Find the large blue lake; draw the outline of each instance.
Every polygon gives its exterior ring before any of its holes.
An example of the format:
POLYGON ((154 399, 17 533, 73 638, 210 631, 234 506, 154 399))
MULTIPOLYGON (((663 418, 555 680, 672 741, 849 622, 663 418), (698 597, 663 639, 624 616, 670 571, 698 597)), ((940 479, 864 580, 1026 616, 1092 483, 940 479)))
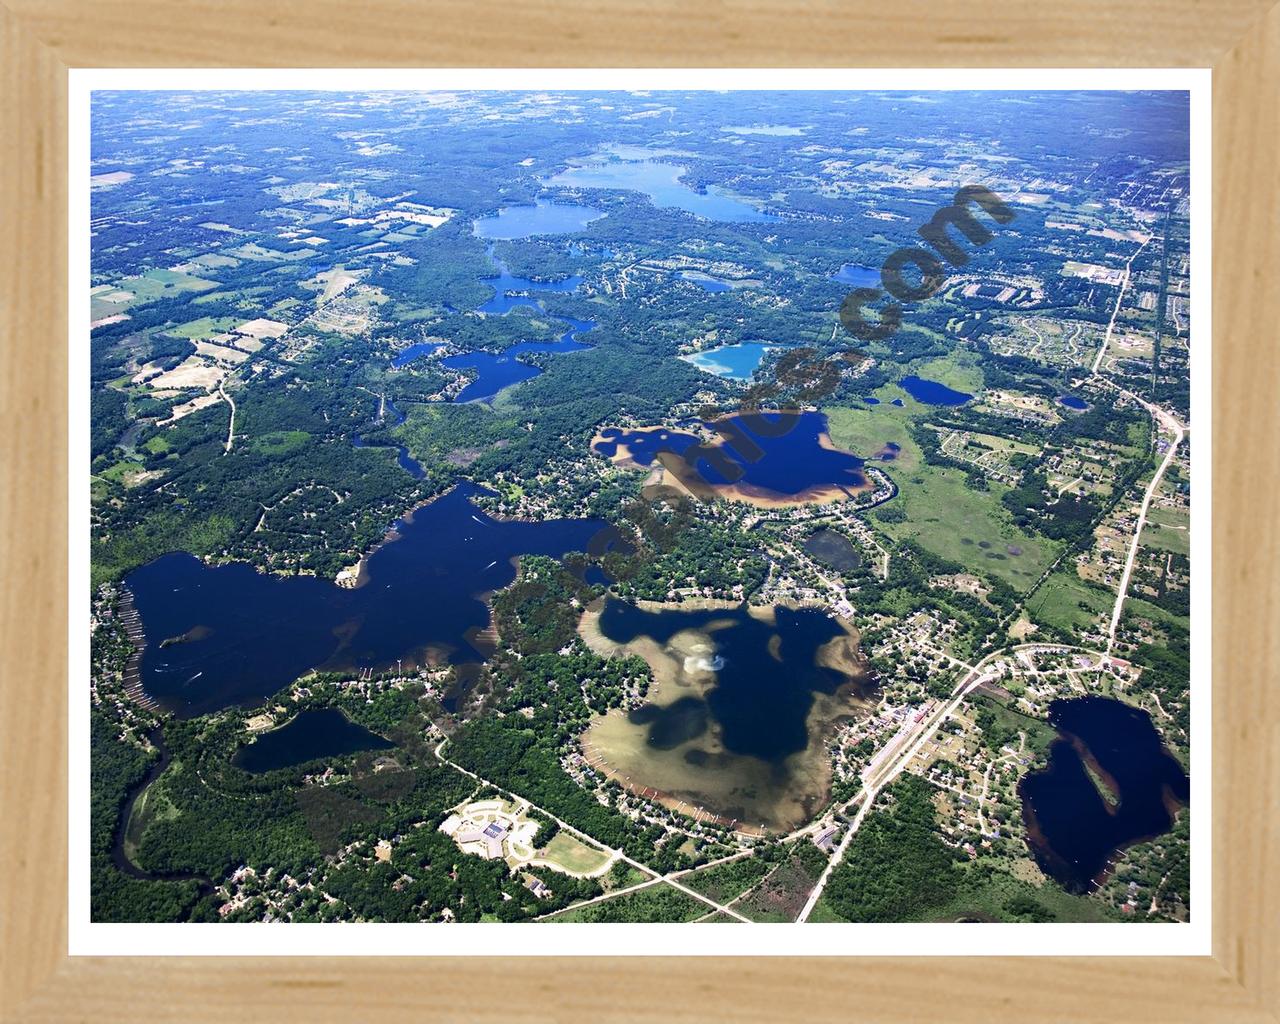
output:
POLYGON ((252 742, 240 748, 233 757, 232 763, 252 773, 260 773, 324 758, 330 758, 361 751, 393 748, 394 744, 351 720, 338 708, 305 709, 284 725, 261 734, 252 742))
POLYGON ((856 264, 844 264, 839 271, 832 275, 832 280, 859 288, 872 287, 878 287, 881 280, 881 271, 856 264))
POLYGON ((1019 787, 1029 844, 1041 868, 1070 891, 1087 891, 1106 871, 1112 855, 1129 844, 1163 834, 1171 828, 1174 811, 1189 800, 1189 781, 1181 766, 1166 749, 1148 714, 1119 701, 1095 696, 1052 702, 1048 718, 1062 737, 1051 746, 1047 768, 1026 775, 1019 787), (1086 762, 1103 781, 1113 799, 1105 799, 1086 769, 1086 762))
POLYGON ((687 696, 662 706, 647 704, 629 714, 631 723, 647 728, 646 742, 657 749, 672 749, 705 733, 714 719, 726 750, 779 764, 789 755, 805 749, 810 739, 806 723, 816 692, 830 694, 854 680, 843 672, 817 664, 818 648, 845 634, 839 624, 820 609, 776 607, 773 625, 750 615, 745 608, 705 610, 643 610, 634 605, 609 598, 599 620, 600 632, 615 643, 628 643, 644 635, 666 647, 676 634, 693 629, 713 636, 715 647, 705 659, 715 669, 715 684, 703 697, 687 696))
POLYGON ((560 555, 582 549, 605 524, 591 520, 563 520, 538 523, 494 521, 469 500, 477 489, 464 483, 396 524, 398 535, 368 557, 361 586, 348 590, 316 577, 267 575, 241 562, 213 567, 186 553, 167 554, 132 572, 124 581, 134 597, 147 641, 140 668, 144 691, 183 717, 268 697, 313 667, 341 670, 425 662, 429 657, 457 664, 482 660, 486 652, 477 636, 491 621, 484 595, 509 584, 515 576, 513 559, 522 554, 560 555))
POLYGON ((576 291, 582 282, 581 276, 573 276, 554 282, 537 281, 512 275, 504 262, 494 258, 500 273, 496 276, 481 279, 481 283, 495 288, 495 296, 477 308, 477 312, 493 315, 502 315, 519 306, 539 308, 538 293, 555 294, 568 294, 576 291))
POLYGON ((865 487, 864 460, 852 454, 824 445, 827 417, 817 412, 776 414, 740 414, 707 423, 719 438, 695 456, 688 451, 700 442, 695 434, 665 429, 606 429, 601 432, 594 450, 607 457, 614 457, 622 444, 633 462, 645 466, 651 465, 663 452, 681 455, 683 464, 694 463, 682 472, 694 475, 713 487, 731 484, 744 485, 763 497, 795 498, 816 490, 848 490, 865 487))
POLYGON ((496 215, 479 219, 474 224, 474 233, 480 237, 498 240, 520 239, 543 235, 569 234, 581 231, 592 221, 606 215, 603 211, 591 207, 537 200, 534 206, 514 206, 501 208, 496 215))
POLYGON ((656 207, 680 209, 705 219, 729 222, 754 222, 773 221, 777 218, 711 185, 703 194, 679 182, 686 169, 681 166, 648 160, 613 160, 573 166, 549 179, 544 184, 553 187, 588 188, 641 192, 649 197, 656 207))
POLYGON ((576 319, 562 316, 558 318, 569 324, 568 330, 556 340, 545 342, 520 342, 497 354, 481 351, 461 353, 441 359, 441 365, 451 369, 468 369, 476 371, 477 375, 455 398, 456 403, 492 399, 502 389, 536 376, 542 372, 538 367, 519 361, 518 356, 535 353, 569 353, 583 351, 592 347, 576 340, 576 336, 594 328, 594 321, 576 319))
POLYGON ((680 275, 681 279, 697 285, 704 291, 710 293, 721 293, 733 290, 733 285, 726 281, 697 272, 684 271, 680 275))
POLYGON ((915 400, 928 405, 951 407, 961 405, 973 399, 974 395, 952 389, 938 382, 912 375, 904 377, 898 383, 915 400))

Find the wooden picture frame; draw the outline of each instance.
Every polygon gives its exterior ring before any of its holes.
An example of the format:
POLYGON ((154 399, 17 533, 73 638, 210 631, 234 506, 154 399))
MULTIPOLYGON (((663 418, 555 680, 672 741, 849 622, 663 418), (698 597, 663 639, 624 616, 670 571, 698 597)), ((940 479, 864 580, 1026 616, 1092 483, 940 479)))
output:
POLYGON ((1280 810, 1280 657, 1273 639, 1280 591, 1280 532, 1273 510, 1278 463, 1280 356, 1273 345, 1280 301, 1268 271, 1280 261, 1277 173, 1280 136, 1280 7, 1267 0, 1111 4, 1090 0, 1065 8, 1033 3, 849 3, 686 5, 669 0, 615 8, 564 0, 538 7, 378 0, 368 5, 225 2, 198 10, 172 0, 92 4, 79 0, 6 0, 0 10, 5 150, 0 358, 0 794, 0 1017, 7 1021, 174 1019, 499 1020, 515 1013, 529 1020, 778 1020, 818 1013, 873 1020, 1049 1020, 1272 1021, 1280 1019, 1280 891, 1276 873, 1280 810), (72 67, 244 66, 1118 66, 1213 67, 1214 408, 1213 956, 1196 958, 875 959, 687 959, 74 958, 67 956, 67 274, 67 74, 72 67))

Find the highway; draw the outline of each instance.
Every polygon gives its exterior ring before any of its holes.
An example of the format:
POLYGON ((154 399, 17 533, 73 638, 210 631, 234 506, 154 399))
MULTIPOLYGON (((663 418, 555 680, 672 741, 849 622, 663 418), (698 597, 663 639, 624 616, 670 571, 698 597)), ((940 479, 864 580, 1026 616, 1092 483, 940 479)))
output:
POLYGON ((1126 263, 1124 274, 1116 303, 1101 346, 1091 369, 1092 374, 1097 374, 1102 361, 1108 347, 1122 302, 1130 281, 1130 274, 1132 262, 1152 239, 1148 239, 1131 255, 1126 263))
POLYGON ((1161 407, 1147 401, 1100 375, 1095 374, 1093 379, 1115 389, 1140 405, 1151 415, 1157 426, 1157 433, 1161 427, 1172 433, 1172 440, 1144 495, 1120 582, 1109 627, 1106 653, 1110 654, 1114 644, 1116 634, 1150 504, 1159 485, 1186 436, 1186 428, 1169 412, 1161 407))
POLYGON ((981 666, 1006 654, 1002 651, 989 655, 965 676, 947 700, 934 709, 901 742, 901 751, 865 771, 863 778, 863 790, 843 807, 844 811, 861 800, 861 806, 818 880, 796 920, 796 924, 806 922, 819 899, 831 875, 842 859, 879 793, 900 774, 941 725, 975 688, 993 677, 981 671, 981 666))

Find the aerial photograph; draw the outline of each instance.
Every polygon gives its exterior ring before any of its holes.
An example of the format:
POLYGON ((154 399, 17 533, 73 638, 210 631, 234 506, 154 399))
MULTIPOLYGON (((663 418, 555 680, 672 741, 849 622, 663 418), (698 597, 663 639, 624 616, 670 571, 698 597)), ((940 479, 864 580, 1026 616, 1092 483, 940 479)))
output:
POLYGON ((1191 171, 1188 91, 535 91, 95 90, 90 106, 88 353, 88 439, 90 562, 84 575, 89 651, 89 910, 92 923, 1165 923, 1191 920, 1191 171))

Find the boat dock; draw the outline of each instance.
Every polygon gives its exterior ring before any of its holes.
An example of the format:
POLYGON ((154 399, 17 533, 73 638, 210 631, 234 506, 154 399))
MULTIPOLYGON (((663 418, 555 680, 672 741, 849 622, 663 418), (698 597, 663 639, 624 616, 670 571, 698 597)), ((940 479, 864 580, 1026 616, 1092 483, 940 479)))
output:
POLYGON ((146 647, 146 638, 140 617, 135 607, 132 593, 127 588, 123 588, 119 604, 119 620, 123 626, 132 644, 132 651, 126 663, 123 673, 124 691, 133 701, 150 711, 163 712, 161 705, 148 695, 142 687, 140 676, 140 666, 143 653, 146 647))

